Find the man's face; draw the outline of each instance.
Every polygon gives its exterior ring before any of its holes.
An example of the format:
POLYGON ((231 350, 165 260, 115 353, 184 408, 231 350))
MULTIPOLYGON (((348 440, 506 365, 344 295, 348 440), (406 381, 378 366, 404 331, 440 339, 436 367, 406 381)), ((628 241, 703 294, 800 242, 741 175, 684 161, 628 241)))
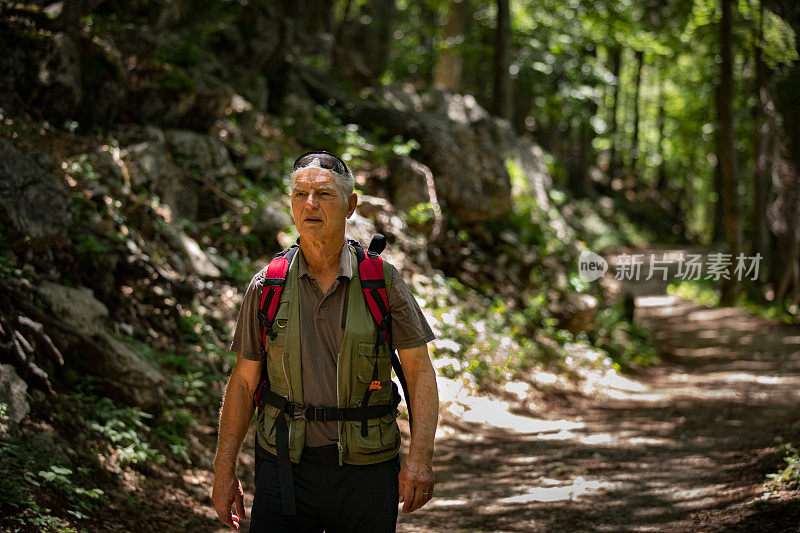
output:
POLYGON ((323 240, 339 238, 344 234, 345 221, 352 213, 356 206, 357 196, 354 192, 346 200, 336 186, 332 174, 327 170, 316 168, 310 168, 300 172, 297 176, 291 192, 291 204, 294 221, 301 238, 305 236, 311 240, 323 240))

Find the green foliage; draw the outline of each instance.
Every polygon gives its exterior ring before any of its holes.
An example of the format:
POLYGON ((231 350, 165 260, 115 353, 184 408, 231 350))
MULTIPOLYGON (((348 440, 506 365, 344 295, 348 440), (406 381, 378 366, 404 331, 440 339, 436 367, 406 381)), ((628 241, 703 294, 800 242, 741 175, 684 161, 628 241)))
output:
MULTIPOLYGON (((150 461, 159 464, 164 462, 165 458, 157 449, 153 448, 147 438, 150 433, 150 427, 144 422, 154 417, 138 408, 121 405, 106 397, 100 397, 91 392, 63 393, 63 401, 74 409, 80 420, 93 432, 109 443, 109 453, 114 455, 121 464, 142 465, 150 461)), ((71 416, 71 412, 57 414, 56 417, 71 416)))
POLYGON ((800 449, 790 443, 784 443, 780 449, 785 453, 783 460, 787 465, 776 473, 767 474, 767 478, 771 480, 773 487, 783 486, 789 489, 795 489, 800 488, 800 449))
POLYGON ((608 354, 617 370, 628 371, 655 364, 659 359, 658 354, 655 348, 651 330, 627 319, 625 313, 625 305, 623 301, 617 301, 611 306, 601 309, 593 321, 588 337, 594 346, 602 350, 608 354))
MULTIPOLYGON (((671 282, 667 287, 667 293, 711 307, 716 307, 720 305, 720 295, 718 283, 713 280, 700 279, 698 280, 680 280, 671 282)), ((754 299, 751 293, 745 291, 740 293, 735 302, 735 306, 746 310, 753 315, 772 320, 777 320, 790 324, 800 323, 797 306, 784 307, 780 302, 765 302, 761 299, 754 299)))
POLYGON ((405 219, 408 224, 417 227, 423 227, 434 219, 434 212, 432 204, 429 202, 422 202, 410 208, 404 215, 405 219))
MULTIPOLYGON (((48 531, 64 533, 78 531, 63 519, 56 516, 49 506, 53 504, 63 509, 64 513, 77 520, 86 519, 99 508, 99 502, 104 493, 101 489, 92 486, 96 481, 94 468, 85 466, 75 467, 54 441, 42 434, 32 434, 10 442, 0 442, 0 456, 4 457, 0 464, 0 527, 5 531, 48 531), (52 504, 42 504, 48 501, 52 504)), ((79 464, 93 464, 88 456, 75 463, 79 464)))
POLYGON ((191 91, 195 89, 197 85, 196 81, 188 74, 183 70, 179 68, 172 68, 165 71, 161 79, 161 86, 166 89, 174 91, 191 91))
POLYGON ((681 280, 670 282, 667 288, 667 294, 678 296, 685 299, 693 301, 706 306, 714 307, 719 305, 719 292, 714 283, 709 280, 681 280))

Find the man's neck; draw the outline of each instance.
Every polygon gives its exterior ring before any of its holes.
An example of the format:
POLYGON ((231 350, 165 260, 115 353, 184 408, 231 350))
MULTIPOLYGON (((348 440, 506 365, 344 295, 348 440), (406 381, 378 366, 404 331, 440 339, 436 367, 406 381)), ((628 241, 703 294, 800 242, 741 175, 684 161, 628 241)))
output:
POLYGON ((336 272, 338 269, 342 247, 345 243, 344 235, 339 239, 335 239, 324 241, 318 241, 301 238, 299 244, 310 273, 314 277, 326 276, 336 272))

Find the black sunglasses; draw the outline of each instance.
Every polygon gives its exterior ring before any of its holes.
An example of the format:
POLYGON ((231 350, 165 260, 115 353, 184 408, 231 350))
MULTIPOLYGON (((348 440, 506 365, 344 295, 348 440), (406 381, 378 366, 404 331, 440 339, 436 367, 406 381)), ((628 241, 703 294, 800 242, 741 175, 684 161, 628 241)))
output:
POLYGON ((293 171, 303 168, 312 163, 314 159, 318 159, 320 168, 331 170, 339 174, 345 175, 349 174, 349 170, 345 163, 337 156, 330 152, 322 150, 318 150, 305 153, 298 157, 294 163, 293 171))

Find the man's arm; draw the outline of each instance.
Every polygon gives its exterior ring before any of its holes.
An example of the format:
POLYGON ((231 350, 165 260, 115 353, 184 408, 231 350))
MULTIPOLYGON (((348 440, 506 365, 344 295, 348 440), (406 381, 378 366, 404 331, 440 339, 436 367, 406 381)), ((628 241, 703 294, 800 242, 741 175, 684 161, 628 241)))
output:
POLYGON ((427 344, 414 348, 398 349, 398 353, 409 390, 413 426, 411 430, 411 440, 408 454, 399 474, 400 498, 404 503, 402 510, 405 513, 410 513, 421 507, 433 496, 434 480, 432 465, 435 432, 438 422, 439 399, 434 370, 428 354, 427 344))
POLYGON ((217 450, 214 465, 214 482, 212 499, 220 521, 234 529, 238 529, 238 519, 246 516, 241 485, 235 473, 239 452, 250 425, 254 412, 252 397, 260 379, 262 362, 245 359, 239 354, 236 364, 226 386, 220 413, 217 450), (237 514, 232 514, 231 508, 233 504, 237 514))

